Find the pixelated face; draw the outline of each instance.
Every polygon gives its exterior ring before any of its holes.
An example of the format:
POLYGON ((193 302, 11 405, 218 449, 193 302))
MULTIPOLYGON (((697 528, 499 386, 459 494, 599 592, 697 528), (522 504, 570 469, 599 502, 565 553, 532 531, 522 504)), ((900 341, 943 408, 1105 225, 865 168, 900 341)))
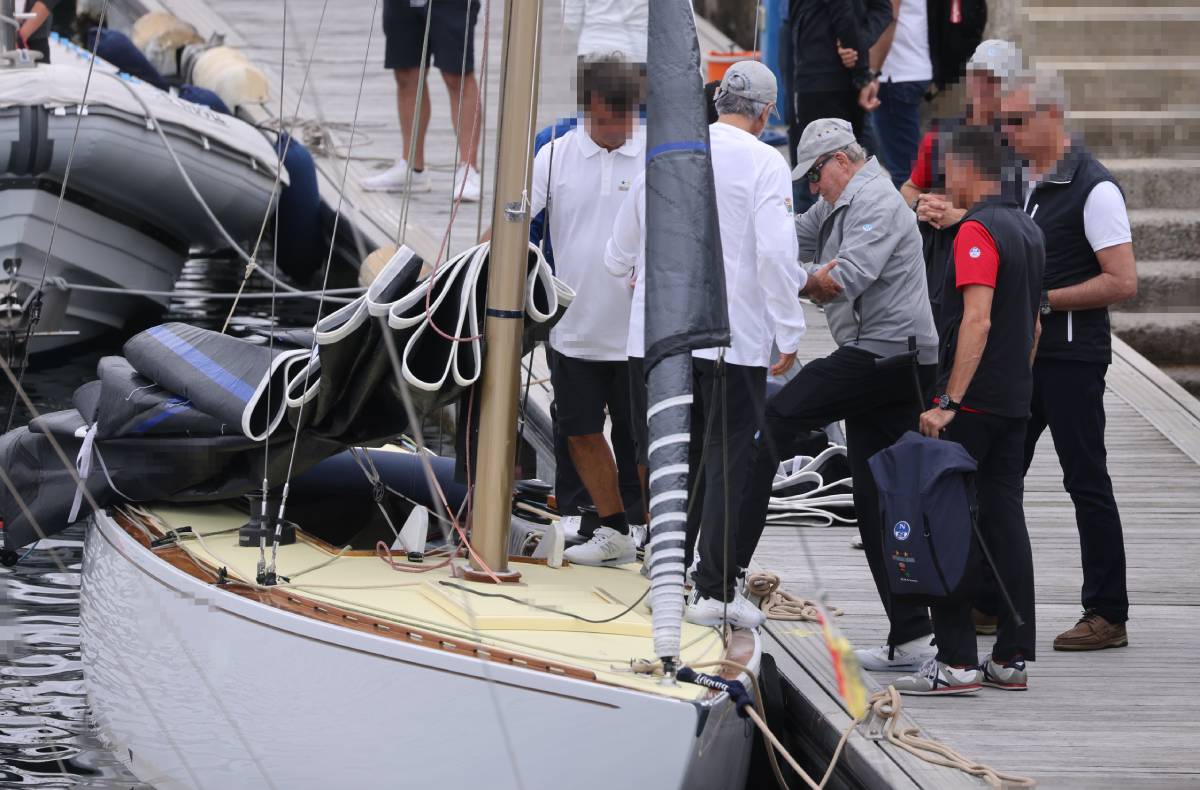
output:
POLYGON ((969 158, 950 153, 945 157, 944 164, 947 196, 954 205, 965 207, 971 202, 970 197, 972 185, 980 179, 980 175, 977 169, 969 158))
POLYGON ((1028 157, 1040 147, 1056 142, 1056 136, 1062 135, 1062 109, 1054 105, 1035 104, 1031 98, 1029 89, 1025 88, 1015 91, 1001 99, 1000 127, 1009 138, 1018 152, 1028 157))
POLYGON ((966 86, 968 102, 971 106, 972 113, 978 121, 987 122, 994 118, 1000 111, 999 86, 999 78, 987 71, 972 70, 966 75, 966 86))
POLYGON ((611 105, 598 96, 592 95, 587 112, 587 127, 590 135, 597 144, 609 148, 617 148, 624 144, 632 135, 638 116, 636 107, 626 107, 621 104, 611 105))

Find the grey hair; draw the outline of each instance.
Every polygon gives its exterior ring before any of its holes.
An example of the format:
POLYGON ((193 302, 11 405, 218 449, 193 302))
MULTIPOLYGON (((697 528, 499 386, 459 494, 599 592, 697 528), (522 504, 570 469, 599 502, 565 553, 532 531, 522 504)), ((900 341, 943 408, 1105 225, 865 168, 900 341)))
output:
POLYGON ((853 142, 839 150, 844 152, 849 160, 854 163, 865 161, 868 155, 862 145, 857 142, 853 142))
POLYGON ((715 99, 715 106, 719 115, 739 115, 753 120, 758 118, 769 104, 719 90, 715 99))
POLYGON ((1010 94, 1023 90, 1028 90, 1030 103, 1036 107, 1056 107, 1065 113, 1067 106, 1067 93, 1064 81, 1058 72, 1045 69, 1034 69, 1023 73, 1014 80, 1005 91, 1005 95, 1010 94))

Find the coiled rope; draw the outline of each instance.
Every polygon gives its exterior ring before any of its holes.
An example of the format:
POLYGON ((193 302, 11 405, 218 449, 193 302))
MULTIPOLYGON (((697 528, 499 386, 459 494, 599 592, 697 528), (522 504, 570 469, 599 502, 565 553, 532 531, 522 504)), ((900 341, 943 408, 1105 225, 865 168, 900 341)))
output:
MULTIPOLYGON (((760 598, 759 608, 770 620, 820 622, 819 608, 817 602, 804 598, 800 598, 780 589, 781 583, 780 577, 773 572, 759 571, 748 575, 746 585, 748 594, 760 598)), ((843 611, 835 607, 826 607, 826 611, 833 616, 843 616, 843 611)))
POLYGON ((871 714, 886 722, 883 731, 886 741, 930 764, 952 768, 980 778, 994 788, 1013 787, 1035 787, 1037 782, 1030 778, 998 771, 986 765, 969 759, 948 746, 930 738, 921 737, 919 728, 912 726, 902 726, 900 722, 902 703, 900 695, 894 687, 890 685, 885 689, 876 693, 870 698, 869 707, 871 714))

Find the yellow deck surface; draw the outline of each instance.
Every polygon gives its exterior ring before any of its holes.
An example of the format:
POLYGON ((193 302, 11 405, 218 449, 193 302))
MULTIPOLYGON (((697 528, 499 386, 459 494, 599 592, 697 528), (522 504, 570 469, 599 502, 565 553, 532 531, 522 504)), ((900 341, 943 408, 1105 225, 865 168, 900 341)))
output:
MULTIPOLYGON (((666 688, 653 679, 628 672, 630 659, 654 659, 650 610, 645 601, 612 623, 597 625, 500 599, 480 597, 439 583, 447 581, 486 593, 501 593, 544 606, 558 607, 589 619, 604 619, 623 611, 649 587, 637 564, 603 568, 574 565, 557 569, 543 565, 519 563, 512 566, 522 574, 519 583, 500 586, 452 578, 449 567, 417 574, 395 571, 377 556, 341 556, 319 569, 335 555, 324 547, 299 540, 278 550, 277 574, 291 579, 288 590, 303 597, 434 632, 592 671, 605 682, 678 698, 697 699, 707 692, 702 687, 686 684, 666 688)), ((238 547, 236 529, 247 520, 245 514, 225 505, 176 506, 158 505, 146 509, 168 528, 190 527, 204 537, 204 543, 185 536, 181 545, 196 558, 211 565, 227 567, 232 578, 254 581, 259 554, 258 547, 238 547)), ((717 630, 684 623, 682 634, 684 664, 719 660, 724 648, 717 630)), ((439 561, 426 558, 426 567, 439 561)))

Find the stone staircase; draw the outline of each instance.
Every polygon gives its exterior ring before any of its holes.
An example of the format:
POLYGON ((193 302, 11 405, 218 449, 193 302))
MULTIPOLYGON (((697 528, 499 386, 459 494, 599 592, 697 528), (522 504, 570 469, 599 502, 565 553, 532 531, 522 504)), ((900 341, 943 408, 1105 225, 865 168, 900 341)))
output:
POLYGON ((1113 308, 1113 331, 1194 394, 1200 396, 1200 18, 1200 0, 1021 0, 1015 27, 1020 45, 1037 65, 1057 69, 1066 81, 1070 98, 1069 120, 1117 177, 1127 197, 1139 272, 1139 295, 1134 301, 1113 308))

